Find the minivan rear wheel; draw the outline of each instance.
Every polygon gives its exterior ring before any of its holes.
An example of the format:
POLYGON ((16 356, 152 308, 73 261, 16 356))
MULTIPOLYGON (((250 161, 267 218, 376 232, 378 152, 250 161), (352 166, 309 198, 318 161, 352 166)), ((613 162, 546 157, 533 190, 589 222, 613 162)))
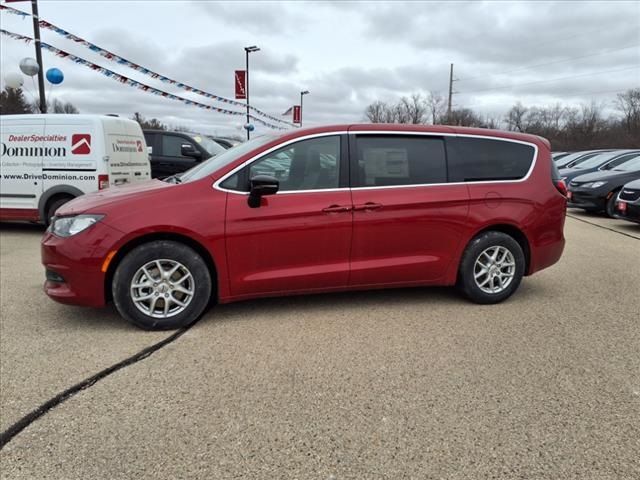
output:
POLYGON ((504 233, 490 230, 479 235, 470 242, 465 251, 460 266, 458 280, 458 288, 472 301, 482 304, 489 304, 501 302, 513 294, 521 282, 525 269, 525 259, 523 251, 519 243, 512 237, 504 233))
POLYGON ((46 209, 44 222, 45 226, 49 226, 51 219, 54 215, 57 210, 63 205, 72 200, 75 197, 67 196, 63 196, 56 198, 50 202, 46 209))
POLYGON ((115 305, 120 314, 131 323, 141 328, 149 330, 160 330, 175 329, 188 325, 197 320, 207 306, 211 297, 212 285, 211 277, 206 264, 198 253, 182 243, 162 240, 148 243, 138 246, 126 255, 119 264, 113 277, 112 292, 115 305))

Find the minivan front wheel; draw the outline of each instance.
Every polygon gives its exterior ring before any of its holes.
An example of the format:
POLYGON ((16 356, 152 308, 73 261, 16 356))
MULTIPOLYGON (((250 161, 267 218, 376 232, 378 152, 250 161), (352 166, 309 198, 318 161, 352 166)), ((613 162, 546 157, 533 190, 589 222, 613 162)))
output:
POLYGON ((212 289, 211 277, 207 266, 201 257, 191 248, 181 243, 163 240, 151 242, 138 246, 126 255, 119 264, 113 277, 112 290, 114 302, 119 313, 130 322, 139 327, 151 330, 175 329, 190 324, 200 316, 208 304, 212 289))
POLYGON ((525 258, 521 247, 517 241, 505 233, 494 231, 489 231, 481 234, 472 240, 465 251, 460 265, 458 285, 464 294, 471 300, 477 303, 488 304, 501 302, 513 294, 518 287, 524 274, 525 266, 525 258))

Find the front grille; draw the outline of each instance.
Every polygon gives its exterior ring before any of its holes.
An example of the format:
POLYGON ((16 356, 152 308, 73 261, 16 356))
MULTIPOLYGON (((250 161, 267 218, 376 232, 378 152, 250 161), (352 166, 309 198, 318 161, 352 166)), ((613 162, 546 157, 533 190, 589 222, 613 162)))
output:
POLYGON ((640 188, 639 190, 623 188, 623 189, 620 194, 620 198, 621 200, 630 201, 634 201, 640 198, 640 188))

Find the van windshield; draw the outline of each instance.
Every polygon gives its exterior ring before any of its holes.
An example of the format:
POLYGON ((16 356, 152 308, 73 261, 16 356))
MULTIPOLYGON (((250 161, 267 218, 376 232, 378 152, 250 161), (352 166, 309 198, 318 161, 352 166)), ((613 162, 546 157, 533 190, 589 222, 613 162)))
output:
POLYGON ((224 166, 228 165, 247 153, 264 145, 276 139, 277 135, 264 135, 255 138, 231 148, 201 163, 180 176, 180 183, 183 183, 198 180, 211 175, 224 166))

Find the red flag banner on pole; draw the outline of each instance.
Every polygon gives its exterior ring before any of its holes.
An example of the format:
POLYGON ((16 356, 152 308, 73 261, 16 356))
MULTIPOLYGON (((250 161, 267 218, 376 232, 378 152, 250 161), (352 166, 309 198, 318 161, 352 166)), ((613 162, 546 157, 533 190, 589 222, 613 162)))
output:
POLYGON ((301 120, 301 107, 298 105, 297 105, 293 107, 293 123, 295 123, 300 124, 301 120))
POLYGON ((242 70, 235 70, 235 99, 246 99, 246 71, 242 70))

